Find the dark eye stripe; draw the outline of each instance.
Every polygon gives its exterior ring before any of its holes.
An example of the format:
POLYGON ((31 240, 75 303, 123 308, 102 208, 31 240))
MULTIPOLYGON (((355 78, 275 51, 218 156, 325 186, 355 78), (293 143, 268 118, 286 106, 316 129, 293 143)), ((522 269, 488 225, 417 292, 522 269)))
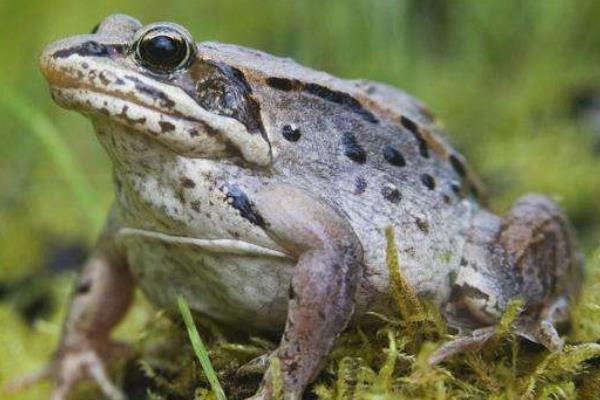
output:
POLYGON ((112 46, 103 44, 93 41, 88 41, 76 46, 59 50, 54 53, 52 57, 59 58, 67 58, 73 55, 87 56, 102 57, 106 57, 110 55, 109 48, 112 46))

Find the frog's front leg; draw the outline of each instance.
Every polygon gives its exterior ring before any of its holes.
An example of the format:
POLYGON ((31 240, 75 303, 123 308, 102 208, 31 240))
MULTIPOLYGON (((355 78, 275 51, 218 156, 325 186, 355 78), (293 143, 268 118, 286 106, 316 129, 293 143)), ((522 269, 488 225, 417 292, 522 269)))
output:
MULTIPOLYGON (((264 219, 267 233, 298 259, 289 290, 288 317, 280 344, 274 355, 279 358, 285 399, 299 399, 308 384, 314 380, 322 368, 337 336, 347 325, 353 312, 356 289, 362 270, 362 247, 350 226, 339 214, 330 207, 297 189, 289 187, 275 187, 257 194, 256 201, 258 211, 264 219)), ((255 397, 259 399, 272 399, 272 370, 270 366, 264 376, 262 388, 255 397)))
POLYGON ((575 248, 573 232, 564 213, 556 203, 544 196, 531 194, 520 198, 502 219, 485 212, 475 220, 472 236, 467 244, 465 258, 466 265, 459 272, 453 292, 453 301, 449 304, 450 316, 461 314, 463 319, 466 315, 478 329, 472 334, 460 337, 454 341, 446 344, 431 357, 430 362, 436 363, 453 354, 481 346, 493 336, 493 325, 499 321, 511 299, 521 299, 525 303, 522 312, 515 322, 516 333, 532 341, 540 343, 552 351, 560 351, 564 346, 555 325, 568 321, 569 309, 579 292, 582 280, 582 260, 575 248))
POLYGON ((45 369, 38 373, 13 384, 8 390, 16 391, 41 379, 48 378, 57 383, 51 400, 64 400, 75 384, 83 378, 93 378, 110 400, 125 398, 107 376, 105 365, 116 358, 127 356, 130 352, 128 345, 110 340, 110 331, 123 317, 131 302, 133 290, 133 280, 123 253, 115 247, 113 230, 105 229, 76 283, 67 317, 64 322, 61 340, 53 359, 45 369))

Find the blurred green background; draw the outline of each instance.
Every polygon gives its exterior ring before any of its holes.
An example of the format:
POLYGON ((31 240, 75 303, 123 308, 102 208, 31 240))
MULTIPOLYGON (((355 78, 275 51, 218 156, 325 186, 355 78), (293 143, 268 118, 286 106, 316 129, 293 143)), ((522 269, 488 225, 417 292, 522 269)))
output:
MULTIPOLYGON (((105 16, 120 11, 145 21, 170 20, 186 26, 198 41, 213 40, 235 43, 294 58, 301 63, 347 78, 367 78, 391 83, 419 97, 437 114, 452 140, 466 155, 489 187, 492 208, 501 212, 524 191, 545 191, 560 201, 571 216, 587 254, 591 255, 600 233, 600 47, 600 2, 593 0, 260 0, 132 1, 28 0, 0 0, 0 355, 0 381, 38 367, 50 352, 60 329, 60 314, 68 294, 72 270, 92 243, 112 196, 109 164, 93 134, 90 124, 80 115, 59 109, 51 100, 37 66, 37 56, 45 44, 65 36, 88 32, 105 16)), ((130 338, 145 316, 142 312, 121 330, 130 338)), ((14 399, 40 398, 49 388, 39 386, 14 399)))

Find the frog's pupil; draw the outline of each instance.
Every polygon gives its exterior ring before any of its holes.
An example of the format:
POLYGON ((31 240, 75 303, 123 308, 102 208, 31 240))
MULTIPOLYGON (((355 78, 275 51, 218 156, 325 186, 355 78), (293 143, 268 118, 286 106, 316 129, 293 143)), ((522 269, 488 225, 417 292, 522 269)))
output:
POLYGON ((160 35, 142 41, 140 45, 140 55, 144 61, 152 66, 160 68, 174 68, 180 65, 185 56, 185 44, 181 41, 166 35, 160 35))

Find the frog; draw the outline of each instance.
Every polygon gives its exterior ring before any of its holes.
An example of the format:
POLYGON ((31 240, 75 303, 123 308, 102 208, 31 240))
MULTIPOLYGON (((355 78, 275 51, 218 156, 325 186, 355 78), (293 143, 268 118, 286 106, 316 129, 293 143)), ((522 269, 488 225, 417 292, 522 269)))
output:
MULTIPOLYGON (((565 345, 558 328, 569 321, 569 313, 581 289, 583 261, 569 219, 556 201, 535 192, 519 198, 503 215, 487 209, 480 180, 462 154, 451 146, 437 118, 420 100, 399 89, 376 81, 343 79, 258 50, 217 42, 196 42, 185 27, 167 21, 144 25, 129 15, 117 14, 106 17, 91 33, 58 40, 42 50, 39 63, 54 101, 63 108, 81 113, 92 122, 97 138, 111 160, 115 200, 95 247, 76 282, 57 351, 47 367, 34 379, 51 378, 56 384, 52 399, 63 400, 81 379, 92 378, 109 399, 124 399, 124 394, 110 379, 106 369, 113 360, 130 355, 127 345, 110 338, 114 326, 125 317, 136 287, 158 308, 173 308, 181 296, 194 311, 230 327, 280 336, 278 347, 269 357, 277 357, 284 399, 299 399, 323 369, 339 335, 375 313, 391 315, 397 311, 386 256, 386 229, 391 226, 403 276, 418 295, 435 305, 457 334, 429 359, 432 365, 461 352, 477 349, 493 336, 494 328, 513 299, 520 299, 523 305, 515 323, 517 334, 556 353, 565 345)), ((273 370, 267 362, 260 387, 252 399, 273 399, 273 370)))

